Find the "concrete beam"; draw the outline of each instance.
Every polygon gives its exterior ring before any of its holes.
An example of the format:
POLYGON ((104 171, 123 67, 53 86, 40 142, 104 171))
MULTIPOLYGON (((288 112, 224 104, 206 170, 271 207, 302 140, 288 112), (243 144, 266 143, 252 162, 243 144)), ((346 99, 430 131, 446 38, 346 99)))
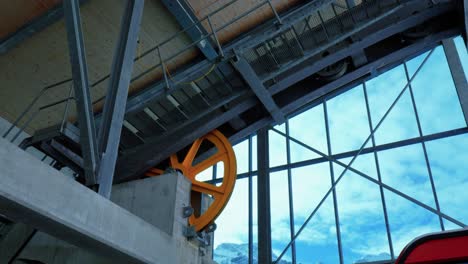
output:
POLYGON ((166 233, 160 230, 124 209, 71 179, 35 158, 4 139, 0 137, 0 183, 0 213, 18 222, 24 223, 63 240, 100 254, 126 261, 130 263, 169 263, 167 257, 176 255, 176 242, 166 233))
POLYGON ((29 226, 19 223, 15 224, 11 224, 13 225, 11 229, 5 237, 1 240, 0 245, 0 263, 11 263, 17 254, 21 251, 34 235, 37 231, 35 229, 29 226))

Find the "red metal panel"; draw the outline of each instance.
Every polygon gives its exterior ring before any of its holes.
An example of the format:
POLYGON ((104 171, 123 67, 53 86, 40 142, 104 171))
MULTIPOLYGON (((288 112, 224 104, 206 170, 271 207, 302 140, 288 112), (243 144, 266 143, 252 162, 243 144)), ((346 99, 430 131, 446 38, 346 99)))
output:
POLYGON ((436 263, 452 263, 455 261, 468 261, 468 234, 467 230, 461 230, 459 231, 442 232, 440 233, 432 234, 418 238, 409 244, 402 252, 395 264, 418 264, 423 263, 427 264, 436 263))

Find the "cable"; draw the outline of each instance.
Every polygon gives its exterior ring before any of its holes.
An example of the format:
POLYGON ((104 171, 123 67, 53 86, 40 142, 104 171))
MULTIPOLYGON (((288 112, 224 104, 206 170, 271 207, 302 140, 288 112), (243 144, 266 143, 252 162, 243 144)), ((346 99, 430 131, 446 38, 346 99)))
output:
POLYGON ((201 76, 193 80, 186 82, 175 82, 170 73, 168 67, 165 67, 168 75, 171 80, 174 81, 175 85, 179 85, 180 84, 184 85, 188 85, 194 82, 197 82, 209 75, 214 69, 217 65, 219 63, 213 63, 209 70, 201 76))

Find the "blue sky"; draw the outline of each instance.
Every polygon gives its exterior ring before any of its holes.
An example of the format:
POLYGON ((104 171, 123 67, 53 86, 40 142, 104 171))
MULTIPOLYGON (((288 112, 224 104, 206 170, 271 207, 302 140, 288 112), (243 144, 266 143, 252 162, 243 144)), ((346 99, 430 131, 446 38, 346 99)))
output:
MULTIPOLYGON (((390 254, 379 186, 348 170, 336 189, 344 260, 346 264, 368 255, 390 254)), ((423 136, 466 126, 456 92, 442 47, 438 46, 414 81, 412 86, 421 124, 423 136)), ((468 222, 468 213, 464 204, 468 197, 467 162, 468 134, 426 143, 429 161, 440 205, 441 211, 463 222, 468 222)), ((384 151, 378 153, 381 175, 384 183, 434 208, 435 204, 422 144, 384 151)), ((362 84, 345 93, 327 101, 331 146, 333 154, 358 149, 370 133, 362 84)), ((297 253, 298 263, 338 263, 338 255, 333 201, 330 196, 297 239, 297 253)), ((438 216, 413 203, 386 190, 384 194, 387 207, 394 251, 397 256, 404 246, 416 236, 429 232, 441 230, 438 216)), ((301 226, 331 185, 329 162, 292 169, 292 179, 295 225, 296 230, 301 226)), ((215 236, 215 247, 222 243, 248 243, 248 183, 246 178, 237 181, 231 200, 217 221, 218 227, 215 236)), ((273 252, 279 254, 290 240, 287 171, 271 173, 270 179, 273 252)), ((365 83, 374 127, 407 82, 403 64, 365 83)), ((375 135, 377 145, 419 136, 418 129, 409 90, 407 90, 375 135)), ((323 105, 319 105, 289 120, 291 136, 327 154, 323 105)), ((270 166, 286 165, 286 138, 271 130, 270 135, 270 166)), ((377 180, 377 172, 373 153, 358 157, 352 166, 377 180)), ((295 162, 318 157, 318 155, 291 141, 291 161, 295 162)), ((248 161, 247 140, 234 147, 238 162, 238 173, 246 172, 248 161)), ((427 54, 424 54, 406 63, 411 77, 427 54)), ((468 59, 460 38, 456 38, 456 43, 459 48, 466 73, 468 59)), ((340 165, 333 165, 336 179, 343 169, 340 165)), ((447 230, 458 227, 444 220, 447 230)), ((284 132, 284 125, 275 127, 284 132)), ((254 212, 254 231, 257 223, 254 212)), ((203 177, 211 177, 208 170, 203 177)), ((256 179, 254 178, 254 193, 256 192, 256 179)), ((351 159, 340 160, 347 164, 351 159)), ((253 197, 256 212, 256 197, 253 197)), ((291 258, 288 253, 284 259, 291 258)))

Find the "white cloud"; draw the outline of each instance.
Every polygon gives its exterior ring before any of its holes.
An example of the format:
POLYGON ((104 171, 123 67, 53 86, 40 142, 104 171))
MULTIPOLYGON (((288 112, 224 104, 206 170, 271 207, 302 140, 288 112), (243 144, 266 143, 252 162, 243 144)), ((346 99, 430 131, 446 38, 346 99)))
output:
MULTIPOLYGON (((337 187, 337 195, 341 232, 345 258, 354 259, 358 256, 389 252, 379 186, 349 171, 337 187)), ((465 125, 456 101, 456 94, 451 84, 446 82, 448 69, 440 61, 444 59, 439 47, 414 83, 416 101, 425 133, 451 129, 465 125)), ((427 142, 429 156, 442 210, 468 222, 468 214, 462 209, 467 197, 468 180, 466 176, 468 155, 466 149, 468 142, 467 136, 460 136, 449 142, 441 141, 427 142)), ((427 169, 421 144, 411 146, 379 153, 380 169, 383 182, 435 208, 427 169)), ((362 87, 358 87, 328 102, 332 147, 335 153, 359 148, 370 133, 367 120, 362 87)), ((386 201, 395 253, 398 254, 402 247, 417 235, 437 230, 439 226, 438 217, 411 202, 385 190, 386 201)), ((292 175, 295 227, 296 232, 331 186, 329 164, 325 163, 293 169, 292 175)), ((374 127, 406 83, 403 66, 400 66, 366 83, 374 127)), ((376 133, 377 144, 381 144, 418 136, 416 121, 408 90, 376 133)), ((272 228, 272 237, 276 245, 286 245, 290 238, 289 223, 289 204, 286 171, 271 174, 272 228)), ((312 248, 336 244, 336 231, 332 198, 331 195, 317 212, 298 238, 296 243, 302 243, 312 248)), ((290 119, 290 132, 293 137, 327 154, 323 104, 290 119)), ((271 165, 286 164, 286 139, 273 131, 270 135, 271 165)), ((225 241, 246 238, 247 230, 239 222, 239 215, 226 213, 226 224, 230 227, 221 230, 225 241)), ((377 173, 373 153, 358 157, 352 166, 377 180, 377 173)), ((319 157, 307 149, 291 143, 293 162, 319 157)), ((246 205, 236 202, 229 210, 246 211, 246 205)), ((419 63, 409 62, 410 72, 421 62, 423 55, 416 59, 419 63)), ((344 167, 334 164, 335 178, 342 172, 344 167)), ((350 158, 341 161, 347 165, 350 158)), ((283 250, 275 247, 276 253, 283 250)), ((284 131, 283 125, 278 130, 284 131)))

